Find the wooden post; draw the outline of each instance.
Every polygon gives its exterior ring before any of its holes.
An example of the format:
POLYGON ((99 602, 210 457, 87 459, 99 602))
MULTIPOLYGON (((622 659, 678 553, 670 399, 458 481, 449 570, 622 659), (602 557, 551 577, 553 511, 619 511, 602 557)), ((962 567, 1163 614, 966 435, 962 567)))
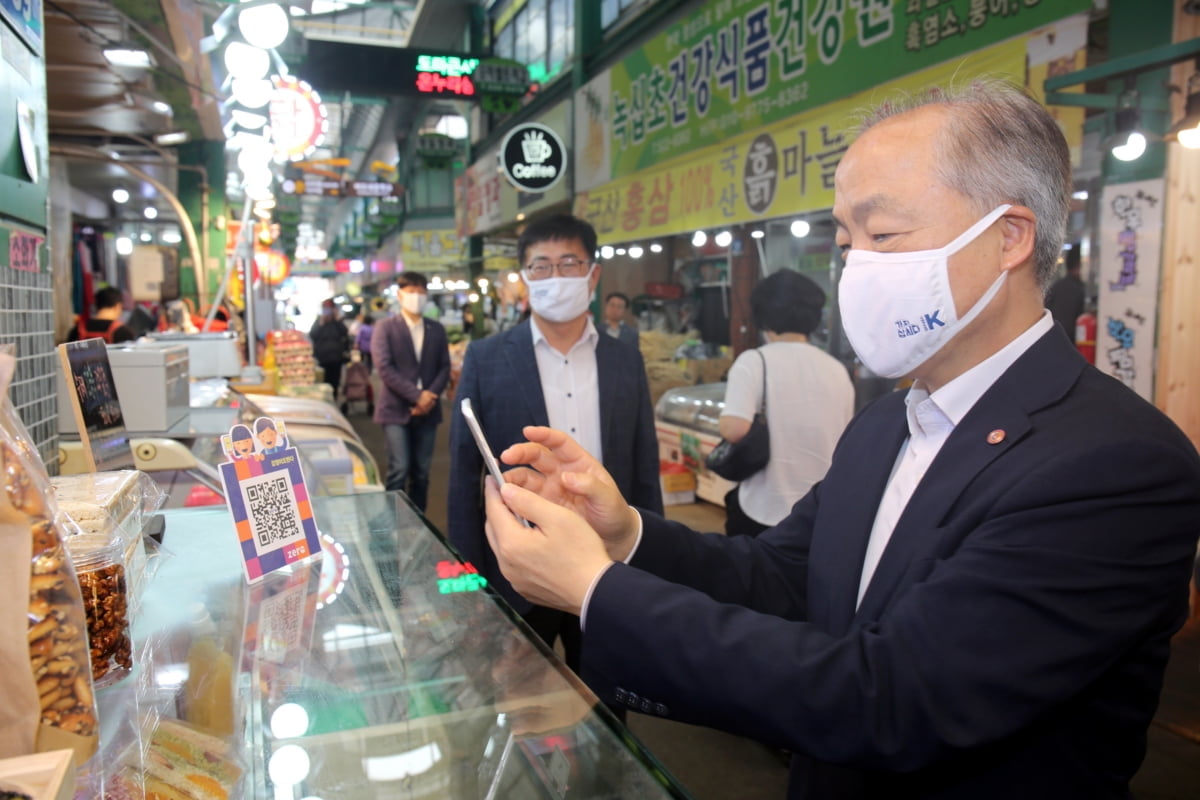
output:
MULTIPOLYGON (((1166 198, 1164 214, 1163 269, 1160 285, 1157 377, 1155 404, 1176 422, 1196 445, 1200 448, 1200 302, 1200 226, 1195 225, 1200 216, 1200 151, 1187 149, 1176 143, 1169 143, 1166 170, 1166 198)), ((1172 121, 1182 117, 1188 77, 1197 69, 1194 61, 1187 61, 1172 68, 1171 81, 1185 91, 1171 94, 1172 121)), ((1176 3, 1173 42, 1185 41, 1200 36, 1200 17, 1183 13, 1181 4, 1176 3)))
POLYGON ((759 278, 761 267, 755 240, 749 236, 750 229, 743 225, 736 225, 731 230, 734 240, 731 246, 730 267, 730 335, 731 355, 734 359, 744 351, 757 346, 759 333, 755 326, 750 304, 750 295, 759 278))

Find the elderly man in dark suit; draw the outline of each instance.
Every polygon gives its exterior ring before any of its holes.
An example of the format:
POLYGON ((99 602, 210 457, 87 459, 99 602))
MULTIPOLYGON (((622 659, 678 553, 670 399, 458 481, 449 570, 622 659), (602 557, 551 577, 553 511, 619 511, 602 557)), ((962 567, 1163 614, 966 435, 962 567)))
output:
POLYGON ((444 326, 422 314, 428 301, 425 276, 407 271, 398 278, 400 312, 376 324, 371 339, 372 359, 382 385, 373 420, 383 427, 387 445, 388 461, 385 488, 389 491, 405 491, 414 505, 423 511, 426 507, 430 469, 437 428, 442 419, 440 396, 448 384, 450 373, 448 341, 444 326))
POLYGON ((913 389, 881 398, 850 422, 827 473, 782 522, 756 539, 701 535, 625 504, 597 464, 561 432, 538 428, 502 458, 537 470, 515 470, 503 491, 487 486, 488 533, 504 574, 532 601, 582 613, 589 682, 618 704, 771 741, 794 752, 789 792, 791 798, 1127 798, 1156 705, 1172 635, 1185 619, 1188 579, 1200 523, 1200 459, 1189 440, 1153 406, 1084 362, 1041 303, 1062 243, 1071 184, 1067 145, 1050 114, 1016 87, 984 81, 882 106, 840 161, 833 214, 847 263, 838 289, 843 325, 858 354, 876 374, 912 377, 913 389), (538 527, 519 527, 513 510, 538 527))
MULTIPOLYGON (((568 215, 556 215, 529 223, 518 242, 518 254, 530 298, 531 318, 507 331, 472 343, 467 349, 456 399, 468 398, 495 453, 524 439, 523 428, 530 425, 555 425, 571 433, 587 451, 604 464, 617 489, 629 502, 661 512, 662 503, 658 472, 658 450, 646 373, 639 351, 597 331, 588 309, 601 271, 595 262, 596 234, 590 223, 568 215)), ((514 592, 501 573, 484 536, 482 494, 483 461, 457 408, 451 427, 451 471, 448 504, 448 536, 463 557, 474 564, 549 645, 561 636, 569 665, 578 670, 578 618, 553 609, 535 606, 514 592)))

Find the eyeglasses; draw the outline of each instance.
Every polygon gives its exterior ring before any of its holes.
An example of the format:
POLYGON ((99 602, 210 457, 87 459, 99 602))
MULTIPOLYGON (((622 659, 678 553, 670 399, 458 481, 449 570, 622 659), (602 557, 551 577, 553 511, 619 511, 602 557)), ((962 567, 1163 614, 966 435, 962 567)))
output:
POLYGON ((524 271, 527 277, 533 280, 540 280, 548 278, 557 270, 557 274, 561 277, 580 277, 586 274, 593 262, 589 260, 576 258, 571 255, 563 258, 556 263, 546 258, 539 258, 532 261, 525 267, 524 271))

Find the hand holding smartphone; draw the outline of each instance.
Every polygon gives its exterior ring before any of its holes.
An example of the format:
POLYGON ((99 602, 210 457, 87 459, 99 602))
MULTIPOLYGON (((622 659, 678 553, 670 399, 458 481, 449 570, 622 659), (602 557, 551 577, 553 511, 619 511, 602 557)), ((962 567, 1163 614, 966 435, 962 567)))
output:
MULTIPOLYGON (((497 460, 492 453, 471 405, 469 398, 463 398, 460 405, 463 416, 471 432, 479 451, 490 474, 496 482, 498 487, 503 486, 505 482, 497 460)), ((526 527, 532 527, 529 522, 514 513, 515 517, 526 527)))

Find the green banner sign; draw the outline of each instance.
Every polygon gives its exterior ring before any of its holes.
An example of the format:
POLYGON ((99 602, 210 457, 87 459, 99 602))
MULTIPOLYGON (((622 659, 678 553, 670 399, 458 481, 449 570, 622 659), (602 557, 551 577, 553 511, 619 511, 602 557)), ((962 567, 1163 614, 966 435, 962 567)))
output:
POLYGON ((854 94, 886 81, 974 51, 1091 7, 1091 0, 713 0, 653 38, 585 86, 577 100, 577 186, 586 189, 742 132, 854 94))

